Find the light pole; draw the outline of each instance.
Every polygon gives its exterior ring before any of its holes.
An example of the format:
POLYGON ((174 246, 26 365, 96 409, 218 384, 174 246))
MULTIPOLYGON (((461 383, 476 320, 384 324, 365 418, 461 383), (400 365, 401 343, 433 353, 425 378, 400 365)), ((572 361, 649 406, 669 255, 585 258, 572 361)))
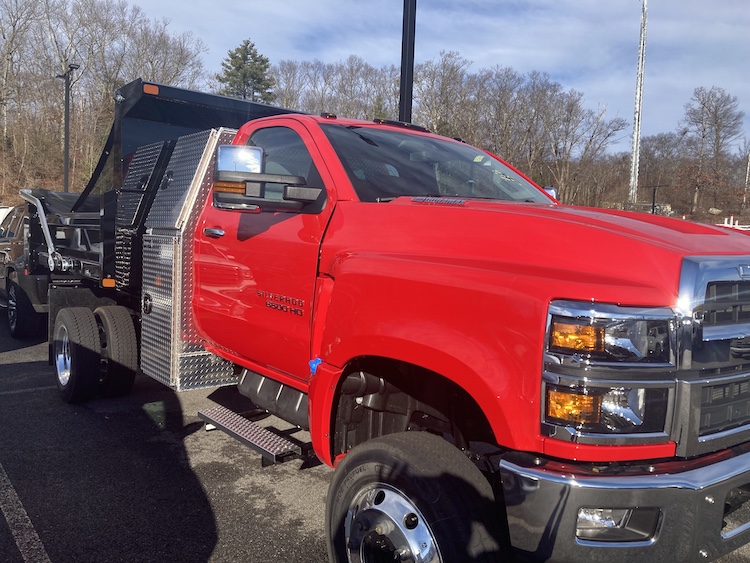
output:
POLYGON ((416 10, 416 0, 404 0, 403 28, 402 37, 402 53, 401 68, 400 91, 399 120, 403 122, 411 122, 412 118, 412 106, 415 40, 416 10))
POLYGON ((55 76, 65 81, 65 97, 64 101, 65 105, 64 114, 64 192, 69 192, 69 156, 70 102, 70 77, 72 72, 80 68, 78 64, 68 64, 67 70, 64 74, 55 76))

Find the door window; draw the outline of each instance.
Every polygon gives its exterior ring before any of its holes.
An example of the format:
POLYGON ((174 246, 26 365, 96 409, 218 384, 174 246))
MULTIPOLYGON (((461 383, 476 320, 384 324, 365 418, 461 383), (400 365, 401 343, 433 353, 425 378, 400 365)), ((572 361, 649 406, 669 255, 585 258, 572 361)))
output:
MULTIPOLYGON (((251 135, 248 144, 264 148, 264 172, 270 174, 279 174, 305 177, 307 187, 323 187, 323 183, 310 154, 301 137, 294 130, 284 127, 273 127, 258 130, 251 135)), ((266 183, 265 197, 281 200, 283 195, 283 185, 266 183)))

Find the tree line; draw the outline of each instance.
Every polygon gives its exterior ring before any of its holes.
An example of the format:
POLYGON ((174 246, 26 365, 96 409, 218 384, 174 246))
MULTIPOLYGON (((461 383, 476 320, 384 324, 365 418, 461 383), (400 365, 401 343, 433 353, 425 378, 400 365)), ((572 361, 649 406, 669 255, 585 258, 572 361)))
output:
MULTIPOLYGON (((248 38, 226 55, 219 73, 208 72, 200 61, 207 47, 192 34, 171 34, 167 21, 149 19, 142 10, 122 0, 0 0, 0 112, 3 144, 0 165, 0 204, 24 187, 60 188, 62 171, 63 75, 71 62, 81 66, 72 73, 71 189, 83 187, 94 167, 112 119, 114 89, 136 78, 187 88, 201 89, 312 113, 328 112, 351 118, 397 118, 400 70, 394 66, 374 67, 356 55, 337 62, 283 60, 273 65, 248 38)), ((629 193, 630 153, 612 153, 613 145, 628 136, 629 125, 623 118, 608 118, 605 108, 589 109, 583 93, 563 86, 542 72, 519 73, 506 65, 472 71, 471 62, 451 50, 415 66, 414 76, 413 121, 437 133, 461 139, 499 155, 541 184, 556 187, 563 202, 591 206, 626 207, 629 193)), ((745 140, 741 148, 743 114, 736 97, 717 87, 696 87, 675 130, 642 139, 638 198, 650 212, 652 197, 658 210, 710 221, 717 215, 742 214, 748 205, 746 172, 750 144, 745 140)))

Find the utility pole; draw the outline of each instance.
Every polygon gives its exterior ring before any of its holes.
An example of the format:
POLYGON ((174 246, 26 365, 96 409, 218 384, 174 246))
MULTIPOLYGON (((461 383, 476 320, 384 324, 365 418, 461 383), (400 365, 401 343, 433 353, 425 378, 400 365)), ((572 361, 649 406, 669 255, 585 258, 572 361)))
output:
POLYGON ((64 112, 64 192, 69 192, 69 148, 70 126, 70 99, 71 73, 80 68, 78 64, 68 64, 67 71, 63 74, 55 76, 64 80, 65 85, 64 112))
POLYGON ((642 0, 642 11, 640 37, 635 103, 632 145, 631 172, 629 196, 629 202, 631 205, 637 202, 639 160, 640 147, 642 96, 645 60, 646 37, 647 25, 647 0, 642 0))
POLYGON ((744 209, 746 205, 747 201, 748 191, 748 185, 750 181, 750 152, 748 152, 747 164, 746 171, 745 186, 744 191, 742 208, 744 209))
POLYGON ((416 0, 404 0, 403 26, 402 37, 402 53, 400 87, 399 120, 403 122, 411 122, 412 118, 413 81, 414 67, 415 35, 416 9, 416 0))

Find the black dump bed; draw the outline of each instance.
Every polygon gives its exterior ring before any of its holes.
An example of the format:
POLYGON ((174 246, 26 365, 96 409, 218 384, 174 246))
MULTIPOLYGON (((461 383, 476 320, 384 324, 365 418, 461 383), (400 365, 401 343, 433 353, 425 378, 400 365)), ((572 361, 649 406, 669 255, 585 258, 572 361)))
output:
POLYGON ((22 195, 37 211, 32 210, 29 241, 30 262, 43 267, 51 263, 50 274, 86 279, 96 284, 111 282, 117 277, 117 289, 137 296, 140 286, 140 248, 146 214, 153 200, 177 139, 190 134, 222 127, 237 129, 247 122, 258 118, 295 112, 268 105, 146 82, 138 79, 118 89, 115 95, 115 110, 114 121, 94 173, 81 193, 64 193, 38 189, 22 190, 22 195), (142 172, 134 161, 132 173, 128 177, 128 168, 137 150, 140 154, 145 150, 155 153, 147 179, 141 177, 142 172))
POLYGON ((290 110, 253 102, 146 82, 138 79, 117 90, 115 94, 115 115, 113 124, 95 171, 72 211, 79 209, 90 195, 120 189, 126 174, 129 160, 138 147, 162 141, 172 141, 183 135, 218 127, 239 128, 246 122, 263 117, 295 112, 290 110))

